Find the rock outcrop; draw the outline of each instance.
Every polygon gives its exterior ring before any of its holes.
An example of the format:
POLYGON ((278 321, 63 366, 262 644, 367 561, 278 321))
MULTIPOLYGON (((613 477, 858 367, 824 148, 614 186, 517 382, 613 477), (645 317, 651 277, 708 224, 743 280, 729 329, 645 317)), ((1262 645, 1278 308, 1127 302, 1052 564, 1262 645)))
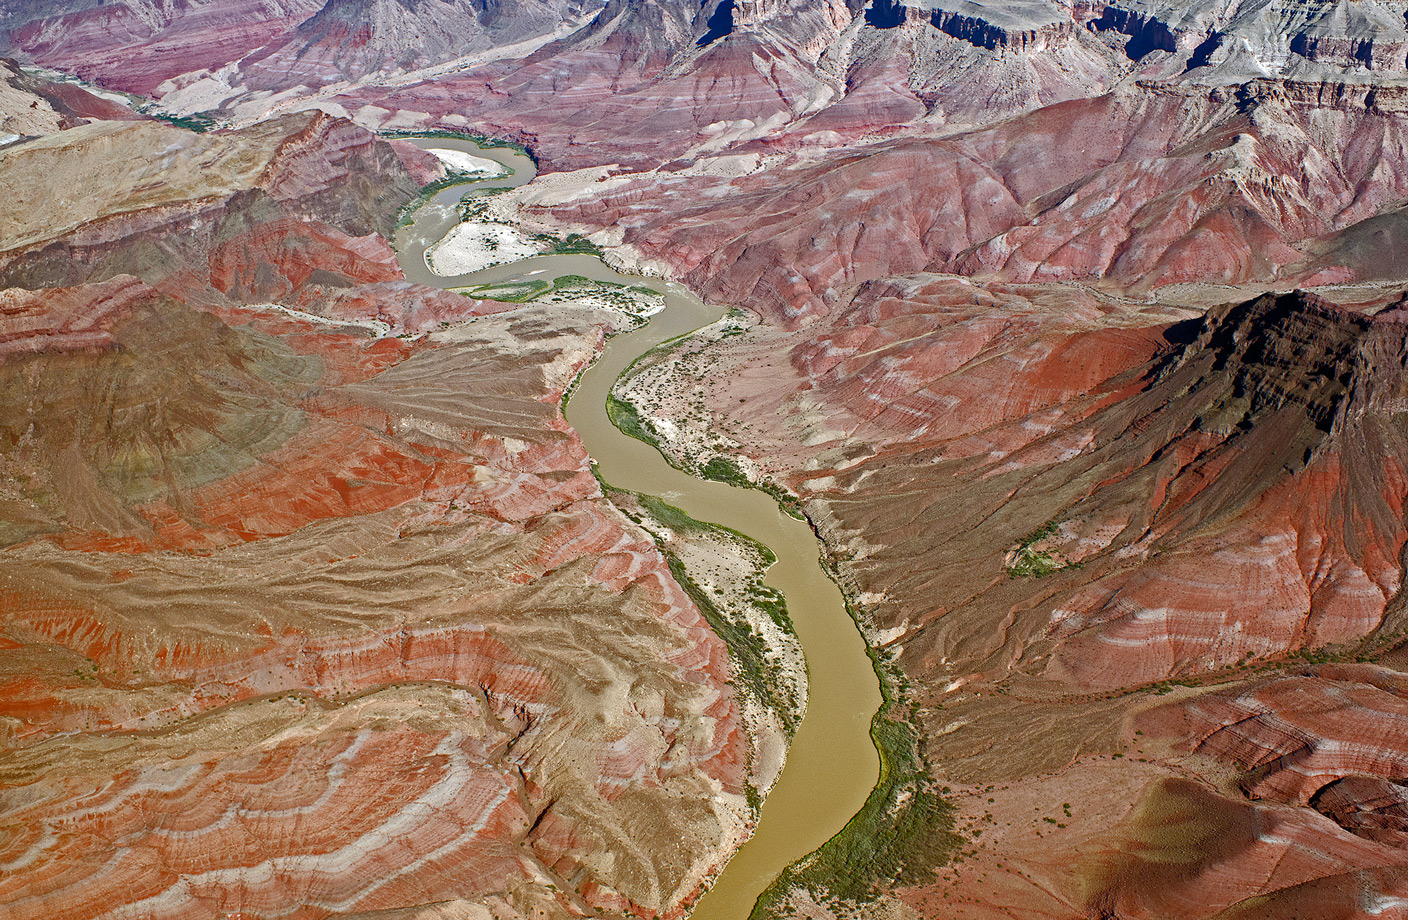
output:
MULTIPOLYGON (((991 291, 952 279, 927 286, 873 285, 833 324, 792 347, 787 374, 744 366, 716 385, 715 407, 762 399, 751 411, 731 410, 735 438, 777 411, 789 410, 797 426, 755 456, 807 499, 836 546, 846 547, 861 591, 888 599, 885 629, 904 622, 907 650, 919 660, 979 655, 974 671, 1001 665, 1079 688, 1109 690, 1199 674, 1312 648, 1354 645, 1377 634, 1400 587, 1407 444, 1398 414, 1405 327, 1396 309, 1371 318, 1298 294, 1268 296, 1171 327, 1152 325, 1158 314, 1125 308, 1117 322, 1079 295, 991 291), (1008 643, 992 645, 981 611, 1016 603, 1022 586, 1003 573, 1031 574, 1032 567, 1051 570, 1040 600, 1004 630, 1008 643), (784 446, 788 436, 809 445, 803 452, 784 446)), ((752 361, 778 354, 771 336, 752 361)))
POLYGON ((283 37, 265 46, 240 63, 238 79, 251 88, 277 91, 299 82, 330 83, 422 68, 554 33, 562 24, 582 19, 597 4, 551 0, 534 0, 506 5, 453 3, 442 0, 417 0, 408 4, 399 0, 329 0, 319 10, 283 37))
POLYGON ((1032 4, 1027 7, 965 2, 956 4, 951 9, 944 5, 936 5, 929 9, 929 21, 933 27, 952 37, 960 39, 980 48, 1027 53, 1043 52, 1071 36, 1076 28, 1075 22, 1059 7, 1053 4, 1032 4))
POLYGON ((1398 672, 1370 665, 1320 665, 1293 676, 1257 680, 1242 688, 1203 695, 1193 701, 1165 706, 1145 714, 1139 722, 1147 731, 1171 733, 1192 751, 1231 763, 1241 772, 1240 788, 1249 798, 1304 806, 1309 805, 1360 836, 1402 846, 1403 806, 1399 783, 1408 773, 1400 729, 1408 712, 1408 687, 1398 672))
POLYGON ((1396 257, 1400 201, 1408 192, 1401 171, 1383 168, 1384 158, 1408 158, 1400 88, 1259 81, 1211 94, 1145 85, 1093 99, 1068 102, 986 128, 942 138, 901 138, 732 178, 702 171, 619 179, 600 194, 556 209, 554 214, 593 231, 610 227, 648 256, 665 263, 722 301, 748 303, 771 318, 791 325, 822 315, 844 301, 857 284, 894 274, 934 269, 1007 282, 1113 282, 1140 293, 1175 284, 1253 284, 1258 279, 1318 284, 1404 278, 1396 257))
POLYGON ((1159 19, 1136 10, 1126 9, 1114 4, 1106 4, 1099 16, 1087 21, 1088 28, 1097 31, 1113 31, 1128 37, 1124 50, 1131 59, 1138 61, 1155 51, 1177 52, 1177 39, 1166 23, 1159 19))
POLYGON ((28 74, 13 60, 0 58, 0 133, 11 135, 12 139, 42 135, 84 124, 91 120, 140 120, 141 116, 120 103, 93 94, 74 84, 49 81, 28 74))
MULTIPOLYGON (((1197 686, 1331 650, 1340 657, 1380 654, 1395 643, 1407 483, 1399 471, 1407 444, 1399 411, 1405 327, 1392 305, 1373 317, 1302 294, 1270 295, 1171 323, 1170 311, 1066 287, 1014 286, 920 275, 863 284, 845 309, 792 333, 763 328, 680 355, 682 381, 713 368, 707 399, 720 435, 800 496, 882 641, 909 676, 926 758, 962 790, 973 851, 928 883, 895 885, 892 894, 925 914, 985 918, 1020 909, 1063 918, 1105 909, 1136 917, 1207 917, 1256 896, 1275 917, 1321 901, 1353 917, 1356 903, 1333 894, 1345 878, 1389 896, 1403 885, 1394 713, 1402 700, 1392 672, 1367 667, 1380 691, 1327 688, 1323 724, 1293 730, 1250 715, 1272 706, 1253 696, 1236 713, 1197 686), (1174 793, 1227 816, 1227 823, 1187 829, 1203 854, 1165 878, 1147 847, 1163 832, 1138 826, 1141 813, 1184 813, 1163 798, 1174 793), (1250 807, 1198 787, 1164 790, 1169 762, 1197 776, 1215 756, 1249 771, 1250 807), (1190 683, 1187 717, 1137 716, 1172 680, 1190 683), (1280 826, 1278 841, 1240 838, 1233 827, 1280 826), (1158 746, 1164 737, 1202 758, 1189 764, 1158 746), (1378 754, 1337 740, 1378 737, 1378 754), (1112 825, 1128 820, 1130 842, 1110 838, 1112 825), (1317 779, 1288 792, 1306 770, 1317 779), (1092 760, 1103 778, 1089 786, 1092 760)), ((1278 712, 1321 712, 1286 700, 1278 712)))
MULTIPOLYGON (((1113 518, 1142 531, 1127 544, 1119 536, 1110 546, 1143 544, 1134 557, 1148 559, 1135 575, 1093 580, 1053 612, 1053 637, 1086 636, 1057 653, 1055 668, 1103 686, 1130 682, 1130 664, 1149 678, 1218 668, 1303 647, 1349 644, 1367 638, 1381 625, 1402 576, 1398 559, 1404 543, 1402 453, 1407 446, 1398 413, 1405 326, 1395 310, 1371 320, 1299 295, 1269 296, 1235 310, 1210 312, 1195 340, 1126 411, 1135 419, 1124 443, 1139 456, 1183 457, 1147 484, 1160 506, 1151 519, 1143 509, 1116 512, 1113 518), (1168 440, 1170 412, 1187 431, 1168 440), (1175 552, 1168 538, 1178 530, 1188 535, 1175 552), (1159 447, 1138 446, 1152 436, 1159 447), (1121 649, 1142 650, 1136 659, 1121 649)), ((1085 554, 1057 538, 1049 548, 1082 559, 1085 554)))
POLYGON ((520 60, 497 62, 391 93, 357 88, 337 99, 345 111, 373 125, 416 116, 426 125, 453 127, 466 115, 529 142, 549 167, 567 169, 603 161, 644 168, 717 151, 721 134, 734 144, 759 138, 834 145, 926 124, 980 125, 1068 100, 1091 98, 1136 78, 1203 93, 1265 77, 1338 83, 1370 73, 1405 69, 1404 10, 1393 5, 1353 3, 1205 5, 1178 9, 1143 3, 1068 4, 1036 0, 1013 3, 835 3, 819 5, 778 2, 769 6, 710 3, 700 8, 676 3, 608 4, 587 27, 520 60), (653 156, 647 157, 635 124, 615 114, 625 106, 652 131, 653 156), (595 160, 577 147, 589 135, 602 147, 595 160), (752 103, 754 115, 722 104, 720 86, 729 100, 752 103), (461 107, 449 105, 449 89, 461 107))
MULTIPOLYGON (((795 54, 785 16, 755 27, 738 15, 706 43, 680 24, 680 46, 653 41, 650 67, 631 65, 610 97, 586 91, 569 112, 524 82, 484 110, 493 123, 531 142, 549 170, 610 163, 537 212, 669 269, 715 299, 750 307, 764 322, 748 334, 681 349, 681 371, 632 391, 648 412, 702 385, 711 431, 665 447, 688 465, 728 452, 800 496, 873 631, 909 680, 921 758, 972 814, 971 856, 936 879, 889 870, 881 889, 926 916, 999 917, 1021 910, 1048 916, 1206 917, 1264 905, 1267 916, 1291 916, 1309 904, 1358 917, 1347 887, 1389 899, 1404 889, 1396 777, 1338 778, 1321 798, 1247 802, 1225 794, 1208 754, 1153 749, 1120 726, 1177 680, 1191 697, 1257 667, 1283 673, 1304 655, 1381 656, 1402 577, 1403 431, 1397 408, 1403 332, 1392 306, 1407 281, 1400 267, 1402 120, 1397 87, 1340 77, 1361 64, 1314 60, 1264 30, 1262 13, 1102 5, 1021 24, 965 6, 966 24, 912 4, 873 4, 842 23, 818 57, 795 54), (769 85, 740 67, 726 71, 736 100, 767 85, 769 128, 720 117, 718 100, 677 93, 717 79, 730 53, 778 53, 769 85), (1217 813, 1219 823, 1186 829, 1207 855, 1165 862, 1140 816, 1189 807, 1217 813), (1040 817, 1022 788, 1038 778, 1072 811, 1040 817), (1343 307, 1306 295, 1255 296, 1294 285, 1363 285, 1329 292, 1343 307), (584 145, 593 117, 619 127, 596 151, 584 145), (628 109, 661 138, 661 147, 642 151, 628 109), (1250 827, 1277 827, 1280 843, 1243 834, 1250 827), (1084 788, 1090 762, 1104 770, 1099 790, 1084 788), (983 822, 985 814, 1005 815, 1010 832, 983 822)), ((449 112, 447 89, 432 84, 354 100, 391 111, 449 112)), ((567 40, 534 60, 540 90, 552 66, 590 70, 581 47, 567 40)), ((818 911, 815 887, 776 908, 782 916, 818 911)))

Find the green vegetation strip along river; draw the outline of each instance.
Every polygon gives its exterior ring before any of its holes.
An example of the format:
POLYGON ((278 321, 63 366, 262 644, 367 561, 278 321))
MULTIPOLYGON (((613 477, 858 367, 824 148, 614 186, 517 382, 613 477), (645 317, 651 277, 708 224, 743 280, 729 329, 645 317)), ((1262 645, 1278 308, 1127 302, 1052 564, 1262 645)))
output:
MULTIPOLYGON (((726 526, 768 546, 778 557, 765 581, 781 592, 807 659, 809 705, 792 743, 783 772, 763 804, 755 835, 740 849, 692 913, 698 920, 746 920, 760 894, 781 871, 837 834, 865 804, 880 772, 879 758, 871 737, 871 719, 882 702, 876 672, 842 595, 820 564, 818 543, 807 524, 787 514, 764 492, 697 478, 670 466, 652 446, 621 433, 607 417, 607 397, 618 376, 644 352, 718 319, 721 314, 677 284, 614 272, 595 257, 583 254, 541 256, 454 278, 435 275, 425 265, 424 252, 458 221, 457 202, 464 188, 446 187, 428 198, 397 233, 397 246, 407 279, 446 288, 574 274, 609 283, 647 286, 664 295, 667 307, 641 328, 611 337, 602 355, 582 375, 567 406, 567 416, 597 463, 600 476, 613 486, 659 497, 696 519, 726 526)), ((493 159, 515 169, 513 177, 476 183, 477 188, 519 186, 534 177, 532 160, 506 148, 482 148, 468 140, 417 139, 424 147, 446 147, 493 159)))

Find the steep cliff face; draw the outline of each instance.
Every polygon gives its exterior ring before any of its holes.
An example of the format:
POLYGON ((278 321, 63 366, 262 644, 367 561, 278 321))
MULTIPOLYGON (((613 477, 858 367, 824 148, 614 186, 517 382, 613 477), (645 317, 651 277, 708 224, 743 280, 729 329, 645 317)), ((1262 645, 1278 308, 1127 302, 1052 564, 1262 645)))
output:
POLYGON ((1236 74, 1282 76, 1341 71, 1402 71, 1405 67, 1405 12, 1401 4, 1348 2, 1320 3, 1206 3, 1178 4, 1123 2, 1108 5, 1090 4, 1090 14, 1108 22, 1138 23, 1140 29, 1153 29, 1166 44, 1170 36, 1180 55, 1194 49, 1186 65, 1189 69, 1208 68, 1199 78, 1218 82, 1236 74))
POLYGON ((1053 4, 1031 4, 1026 7, 990 5, 969 2, 957 4, 952 8, 937 4, 929 10, 929 23, 944 34, 963 40, 978 48, 1026 53, 1045 51, 1055 47, 1073 35, 1076 25, 1061 9, 1053 4))
POLYGON ((1178 50, 1176 37, 1165 22, 1155 16, 1140 11, 1123 8, 1110 3, 1104 7, 1099 16, 1088 21, 1088 28, 1098 32, 1114 32, 1128 37, 1125 47, 1126 54, 1132 59, 1138 61, 1155 51, 1174 52, 1178 50))
POLYGON ((622 90, 638 121, 655 126, 660 147, 651 166, 711 144, 710 126, 748 121, 770 130, 733 137, 747 140, 792 124, 807 134, 838 132, 843 141, 925 120, 972 125, 992 122, 1065 99, 1089 98, 1133 77, 1202 86, 1229 85, 1261 77, 1335 81, 1408 68, 1408 39, 1402 2, 1300 2, 1169 5, 1139 1, 1100 3, 1030 0, 896 3, 853 0, 686 3, 676 0, 624 3, 536 0, 481 4, 428 0, 299 0, 237 4, 210 1, 173 7, 118 3, 51 8, 15 0, 0 9, 1 51, 161 99, 174 110, 257 117, 274 95, 279 106, 297 106, 310 93, 373 126, 392 120, 454 128, 462 117, 540 142, 553 166, 587 165, 587 156, 563 138, 588 135, 617 161, 647 165, 626 118, 595 122, 582 116, 583 105, 600 115, 620 110, 622 90), (407 80, 427 66, 453 81, 407 86, 407 80), (681 118, 679 110, 685 101, 705 121, 681 118), (445 89, 451 87, 459 106, 448 105, 445 89))
MULTIPOLYGON (((1295 294, 1209 313, 1197 338, 1140 397, 1127 401, 1119 412, 1135 420, 1120 440, 1134 459, 1129 480, 1097 490, 1068 510, 1086 533, 1125 525, 1105 551, 1146 562, 1137 571, 1092 578, 1053 610, 1051 635, 1062 645, 1052 665, 1056 672, 1100 687, 1218 668, 1299 648, 1354 643, 1375 633, 1399 587, 1404 530, 1404 421, 1399 412, 1405 328, 1396 310, 1371 320, 1295 294), (1140 497, 1138 507, 1106 496, 1126 490, 1140 497)), ((1037 546, 1075 561, 1091 558, 1092 546, 1078 546, 1063 530, 1037 546)))
POLYGON ((739 842, 747 820, 750 744, 731 686, 728 651, 672 576, 653 539, 607 503, 558 404, 575 373, 595 354, 609 319, 589 308, 511 309, 405 283, 384 236, 399 205, 417 190, 396 150, 343 120, 303 114, 241 132, 198 135, 160 123, 88 124, 0 150, 0 185, 18 202, 0 233, 0 401, 6 408, 0 439, 0 766, 5 839, 0 917, 320 917, 433 909, 477 916, 674 916, 739 842))
POLYGON ((531 141, 550 169, 613 162, 642 168, 705 154, 766 136, 770 146, 842 145, 861 137, 909 132, 920 126, 986 124, 1066 100, 1088 99, 1137 79, 1195 88, 1198 93, 1261 78, 1338 82, 1405 68, 1404 10, 1396 5, 1353 3, 1207 5, 1176 9, 1142 3, 1070 4, 1037 0, 1001 3, 834 3, 821 4, 608 4, 589 26, 520 60, 506 60, 468 70, 453 80, 453 108, 443 80, 386 93, 353 88, 337 103, 372 125, 398 114, 449 127, 466 116, 531 141), (617 113, 625 104, 652 133, 653 157, 641 150, 641 130, 617 113), (753 104, 753 117, 720 104, 722 97, 753 104), (589 135, 600 147, 595 161, 580 146, 589 135), (611 48, 610 57, 596 57, 596 48, 611 48))

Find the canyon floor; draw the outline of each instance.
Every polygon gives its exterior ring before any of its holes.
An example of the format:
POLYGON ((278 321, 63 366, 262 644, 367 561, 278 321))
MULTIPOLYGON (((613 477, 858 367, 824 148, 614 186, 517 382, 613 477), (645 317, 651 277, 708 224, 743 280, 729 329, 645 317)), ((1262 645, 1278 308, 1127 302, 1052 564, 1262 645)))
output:
MULTIPOLYGON (((723 322, 647 356, 616 387, 620 417, 683 470, 765 489, 809 522, 874 656, 887 701, 872 730, 886 769, 853 824, 769 888, 754 917, 1111 920, 1408 917, 1408 562, 1408 2, 1353 0, 1203 4, 852 0, 531 0, 480 7, 437 1, 0 3, 0 188, 0 593, 0 917, 680 917, 744 838, 778 762, 777 728, 796 713, 760 717, 698 591, 746 606, 763 551, 675 519, 666 506, 604 490, 559 406, 576 375, 627 320, 603 290, 435 289, 405 281, 390 243, 404 208, 447 179, 442 161, 396 138, 407 133, 474 135, 522 145, 541 171, 532 184, 486 196, 439 255, 453 272, 560 242, 630 270, 677 280, 730 311, 723 322)), ((801 698, 795 647, 777 634, 786 694, 801 698)))

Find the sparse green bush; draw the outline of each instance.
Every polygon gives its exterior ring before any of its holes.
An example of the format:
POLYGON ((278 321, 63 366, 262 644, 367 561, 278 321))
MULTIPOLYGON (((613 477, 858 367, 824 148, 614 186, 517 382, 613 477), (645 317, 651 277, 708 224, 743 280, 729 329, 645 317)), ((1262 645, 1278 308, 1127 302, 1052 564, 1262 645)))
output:
POLYGON ((963 839, 955 830, 955 807, 930 785, 919 749, 917 729, 902 715, 894 691, 894 666, 885 664, 873 648, 869 651, 880 678, 885 701, 871 723, 871 736, 880 755, 880 777, 865 804, 844 828, 813 853, 786 869, 761 895, 749 920, 766 920, 779 916, 789 891, 800 887, 823 899, 861 904, 873 898, 879 882, 913 886, 932 879, 936 869, 952 860, 963 839))
POLYGON ((1007 572, 1014 577, 1041 577, 1072 566, 1054 553, 1034 550, 1034 545, 1044 539, 1055 534, 1058 526, 1056 520, 1051 520, 1023 539, 1018 546, 1014 560, 1007 567, 1007 572))
POLYGON ((150 116, 175 126, 199 133, 204 133, 215 127, 217 122, 215 118, 205 113, 198 113, 182 116, 153 109, 145 113, 150 116))

